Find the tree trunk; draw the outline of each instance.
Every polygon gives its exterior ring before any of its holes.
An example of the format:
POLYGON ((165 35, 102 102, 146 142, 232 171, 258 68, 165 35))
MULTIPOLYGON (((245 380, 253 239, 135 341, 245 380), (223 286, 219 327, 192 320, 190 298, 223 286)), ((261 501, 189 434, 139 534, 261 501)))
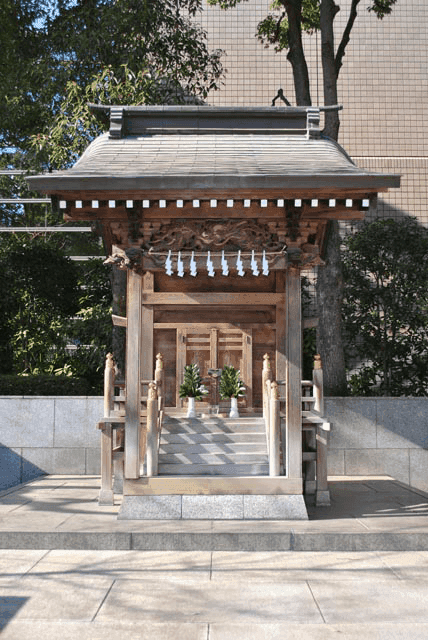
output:
POLYGON ((302 16, 302 0, 282 0, 282 4, 286 10, 288 19, 289 51, 287 57, 292 66, 296 100, 296 104, 300 106, 311 105, 310 86, 308 69, 303 48, 301 28, 302 16))
POLYGON ((339 225, 338 221, 330 221, 327 232, 326 245, 326 265, 318 269, 317 288, 317 297, 319 312, 319 318, 317 330, 317 349, 321 356, 324 374, 324 389, 325 395, 347 395, 347 387, 341 326, 341 311, 343 292, 343 280, 341 264, 339 225))
MULTIPOLYGON (((334 0, 321 0, 320 11, 321 51, 323 74, 324 105, 334 105, 338 104, 337 84, 337 75, 335 58, 334 37, 334 32, 333 25, 335 17, 340 8, 335 4, 334 0)), ((339 116, 337 111, 325 112, 325 125, 323 133, 336 141, 338 140, 339 129, 340 123, 339 116)))
MULTIPOLYGON (((343 293, 343 284, 340 249, 339 222, 333 221, 328 224, 325 251, 325 266, 318 269, 317 288, 317 296, 319 319, 317 330, 317 349, 321 356, 324 370, 324 387, 326 395, 346 395, 347 389, 343 342, 341 330, 341 312, 343 293)), ((333 23, 339 8, 333 0, 321 0, 320 9, 321 53, 323 73, 324 105, 338 105, 337 83, 338 75, 336 66, 333 23)), ((325 121, 324 134, 337 141, 340 123, 338 112, 334 111, 325 113, 325 121)))

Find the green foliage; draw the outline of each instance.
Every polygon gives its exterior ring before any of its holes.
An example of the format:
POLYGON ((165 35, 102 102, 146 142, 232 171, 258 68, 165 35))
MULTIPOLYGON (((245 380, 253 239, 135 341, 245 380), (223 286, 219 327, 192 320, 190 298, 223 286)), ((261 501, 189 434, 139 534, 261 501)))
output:
POLYGON ((65 256, 52 239, 35 238, 25 241, 16 236, 1 238, 0 249, 0 372, 22 375, 37 375, 41 374, 64 375, 73 378, 84 377, 98 393, 102 388, 104 356, 111 347, 111 293, 108 268, 99 261, 91 261, 78 265, 65 256))
POLYGON ((428 394, 428 231, 413 218, 406 218, 398 221, 390 219, 364 224, 359 232, 346 238, 343 256, 344 288, 343 319, 348 363, 357 361, 361 365, 350 377, 351 392, 355 395, 424 396, 428 394))
POLYGON ((233 397, 237 398, 245 395, 245 387, 240 377, 240 370, 236 369, 232 366, 225 365, 222 370, 219 387, 219 394, 221 399, 225 399, 233 397))
POLYGON ((24 396, 74 396, 99 395, 99 391, 95 390, 87 379, 83 378, 74 378, 62 375, 57 376, 47 375, 33 375, 29 376, 7 375, 0 375, 0 395, 24 396))
POLYGON ((179 394, 180 398, 193 397, 198 401, 202 400, 203 395, 207 395, 208 391, 202 383, 202 380, 199 368, 197 364, 192 364, 190 365, 185 365, 184 372, 184 380, 179 389, 179 394))
POLYGON ((140 105, 149 101, 149 97, 153 92, 153 82, 148 72, 140 71, 135 74, 129 68, 124 64, 116 74, 110 66, 97 73, 88 84, 82 86, 75 81, 69 81, 66 86, 66 93, 57 113, 44 132, 30 136, 30 144, 38 162, 46 163, 55 168, 67 167, 77 161, 91 141, 103 132, 102 124, 90 110, 89 103, 114 104, 129 104, 140 105))
MULTIPOLYGON (((257 36, 260 42, 267 48, 272 45, 274 46, 276 53, 289 48, 288 28, 288 21, 286 12, 283 3, 279 0, 274 0, 270 6, 271 12, 257 25, 257 36)), ((319 4, 318 0, 305 0, 302 5, 302 17, 301 28, 305 32, 311 36, 320 26, 320 19, 319 4)))
MULTIPOLYGON (((288 34, 289 28, 286 8, 288 3, 287 0, 273 0, 270 5, 269 12, 265 18, 258 23, 256 35, 258 39, 265 47, 274 46, 276 52, 280 52, 289 48, 289 38, 288 34)), ((301 31, 311 35, 320 28, 320 0, 302 0, 301 27, 301 31)), ((392 12, 393 6, 399 0, 372 0, 371 4, 367 8, 368 12, 372 12, 380 19, 381 19, 392 12)), ((228 9, 236 7, 242 0, 208 0, 208 5, 217 5, 223 9, 228 9)), ((361 0, 357 0, 357 5, 360 1, 361 0)))
POLYGON ((13 371, 20 373, 40 373, 48 368, 54 369, 57 362, 55 352, 65 346, 65 336, 61 335, 61 323, 77 310, 77 272, 74 264, 61 253, 51 242, 38 239, 27 243, 13 236, 1 239, 0 256, 0 370, 4 372, 13 371))
POLYGON ((399 0, 373 0, 372 4, 367 8, 368 11, 375 13, 378 18, 381 19, 387 15, 391 14, 393 7, 397 2, 399 0))
POLYGON ((74 344, 75 351, 68 351, 64 362, 64 366, 69 375, 76 377, 84 377, 97 392, 102 392, 105 355, 112 350, 111 300, 112 296, 110 282, 110 268, 100 260, 90 260, 79 265, 78 288, 79 286, 78 309, 74 317, 68 320, 65 324, 64 329, 68 337, 68 342, 74 344))

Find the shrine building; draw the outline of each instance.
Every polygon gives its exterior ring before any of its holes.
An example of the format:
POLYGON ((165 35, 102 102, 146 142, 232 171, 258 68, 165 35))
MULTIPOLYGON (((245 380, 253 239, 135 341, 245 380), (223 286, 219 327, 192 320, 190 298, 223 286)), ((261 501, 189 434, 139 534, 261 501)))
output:
POLYGON ((377 194, 400 186, 399 176, 360 169, 337 143, 320 134, 321 108, 313 107, 92 106, 93 111, 110 121, 109 131, 93 141, 75 165, 68 169, 28 178, 31 188, 52 196, 68 220, 99 222, 111 262, 127 271, 126 318, 114 317, 114 323, 126 327, 125 385, 116 397, 108 399, 102 419, 103 457, 102 503, 112 501, 111 472, 112 448, 121 449, 114 437, 124 426, 122 518, 307 518, 303 490, 316 492, 318 504, 329 503, 325 469, 318 443, 326 443, 328 427, 322 417, 322 390, 302 392, 302 348, 301 273, 322 264, 328 220, 362 220, 369 208, 375 208, 377 194), (238 400, 239 418, 229 419, 219 399, 217 374, 227 365, 239 369, 246 393, 238 400), (178 396, 186 365, 196 363, 209 393, 196 405, 197 419, 186 419, 186 401, 178 396), (255 434, 264 431, 260 444, 255 434))

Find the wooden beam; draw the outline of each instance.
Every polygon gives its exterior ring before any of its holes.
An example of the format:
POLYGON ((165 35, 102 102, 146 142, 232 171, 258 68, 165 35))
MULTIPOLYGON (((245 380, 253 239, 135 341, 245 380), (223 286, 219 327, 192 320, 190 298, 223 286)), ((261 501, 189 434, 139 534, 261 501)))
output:
POLYGON ((208 332, 211 327, 221 330, 236 330, 236 332, 243 330, 263 329, 267 326, 274 329, 275 327, 275 323, 236 323, 232 324, 230 323, 202 322, 194 323, 154 322, 154 329, 182 329, 186 328, 203 332, 208 332))
POLYGON ((125 327, 127 327, 127 318, 125 317, 118 316, 114 314, 112 314, 112 321, 114 326, 125 327))
MULTIPOLYGON (((303 199, 320 198, 324 199, 367 198, 372 194, 390 190, 390 186, 382 187, 369 185, 364 187, 326 186, 323 176, 316 176, 311 179, 312 183, 310 187, 253 188, 219 189, 196 188, 188 189, 176 189, 162 190, 158 189, 112 190, 89 189, 63 190, 59 191, 55 189, 49 192, 50 196, 55 195, 60 200, 64 200, 71 204, 77 200, 85 201, 94 200, 101 202, 111 200, 122 201, 129 200, 140 201, 146 199, 152 201, 163 199, 168 201, 180 199, 185 200, 199 199, 202 201, 210 199, 225 200, 229 198, 240 199, 250 199, 255 201, 263 199, 303 199)), ((367 182, 374 182, 370 178, 367 182)))
POLYGON ((200 292, 170 292, 168 293, 158 292, 152 293, 143 293, 143 304, 160 305, 241 305, 253 305, 257 306, 264 305, 274 305, 279 304, 284 300, 284 295, 280 293, 258 293, 238 292, 234 293, 200 292))
POLYGON ((230 494, 253 495, 297 495, 302 494, 302 480, 281 477, 269 477, 265 476, 251 477, 224 477, 209 476, 179 477, 156 476, 148 478, 143 476, 140 480, 125 480, 123 494, 128 495, 172 495, 176 494, 199 495, 225 495, 230 494))

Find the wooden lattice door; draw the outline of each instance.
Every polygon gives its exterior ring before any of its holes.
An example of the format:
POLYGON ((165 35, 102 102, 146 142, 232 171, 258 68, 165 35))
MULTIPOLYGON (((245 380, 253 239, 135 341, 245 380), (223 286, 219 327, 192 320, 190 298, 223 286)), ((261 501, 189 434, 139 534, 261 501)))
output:
POLYGON ((209 390, 209 394, 204 398, 203 402, 210 406, 218 404, 215 382, 209 374, 210 369, 222 369, 225 365, 233 366, 241 371, 241 377, 246 387, 245 397, 240 400, 240 407, 252 407, 252 344, 251 331, 225 325, 212 326, 204 325, 189 325, 185 328, 177 329, 177 406, 181 406, 178 394, 179 387, 183 380, 184 366, 195 363, 199 366, 200 372, 206 386, 209 390))

